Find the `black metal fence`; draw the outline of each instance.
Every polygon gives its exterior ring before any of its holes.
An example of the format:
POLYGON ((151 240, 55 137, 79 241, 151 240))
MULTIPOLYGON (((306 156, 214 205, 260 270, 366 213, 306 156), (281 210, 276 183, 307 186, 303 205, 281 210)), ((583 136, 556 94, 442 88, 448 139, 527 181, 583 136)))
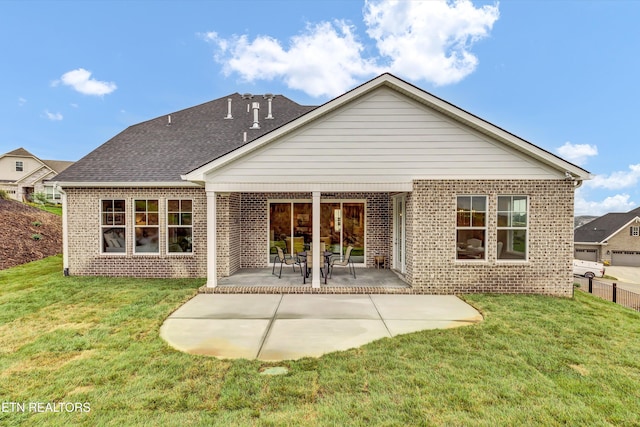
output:
POLYGON ((619 288, 616 283, 609 283, 590 278, 576 278, 576 282, 580 284, 580 289, 586 292, 588 292, 601 298, 621 305, 640 312, 640 294, 624 289, 619 288))

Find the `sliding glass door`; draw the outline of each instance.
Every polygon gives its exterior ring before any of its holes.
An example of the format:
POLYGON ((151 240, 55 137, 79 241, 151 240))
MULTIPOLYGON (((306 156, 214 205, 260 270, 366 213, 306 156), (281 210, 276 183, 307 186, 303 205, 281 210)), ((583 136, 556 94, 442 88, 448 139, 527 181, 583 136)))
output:
MULTIPOLYGON (((320 216, 320 238, 325 250, 340 254, 344 254, 348 246, 353 246, 352 255, 354 263, 364 263, 365 245, 365 203, 360 201, 326 201, 321 203, 320 216)), ((312 244, 312 203, 307 201, 274 201, 269 203, 269 257, 272 262, 277 247, 281 247, 286 253, 294 255, 298 252, 309 249, 312 244)))

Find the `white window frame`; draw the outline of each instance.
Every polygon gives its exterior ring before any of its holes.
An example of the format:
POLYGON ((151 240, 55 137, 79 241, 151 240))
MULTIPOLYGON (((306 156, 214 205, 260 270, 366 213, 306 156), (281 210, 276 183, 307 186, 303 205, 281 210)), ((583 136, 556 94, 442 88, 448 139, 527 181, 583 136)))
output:
POLYGON ((455 252, 454 255, 454 261, 462 263, 486 262, 487 260, 488 228, 489 204, 489 198, 487 195, 479 194, 462 194, 456 195, 455 202, 455 241, 456 243, 454 247, 455 252), (468 259, 462 258, 458 258, 459 253, 458 230, 479 230, 484 231, 484 245, 483 257, 475 259, 473 258, 468 259), (469 226, 458 226, 457 215, 458 217, 458 199, 462 197, 467 197, 471 198, 471 217, 469 226), (485 217, 484 226, 481 227, 473 225, 473 198, 485 198, 485 211, 484 209, 485 217))
MULTIPOLYGON (((519 263, 528 262, 529 250, 529 244, 530 236, 529 232, 530 212, 530 203, 529 196, 522 194, 516 194, 510 195, 504 194, 506 195, 498 195, 496 207, 496 246, 498 242, 498 231, 503 230, 516 230, 525 232, 525 255, 524 259, 499 259, 496 250, 496 261, 501 263, 508 262, 512 262, 519 263), (498 217, 502 211, 499 210, 499 199, 502 197, 511 197, 511 206, 513 207, 513 197, 523 198, 524 197, 526 201, 526 227, 512 226, 499 226, 498 217)), ((506 251, 510 246, 511 248, 514 242, 504 242, 502 252, 506 251)), ((513 213, 513 210, 507 212, 513 213)))
POLYGON ((53 201, 61 200, 61 194, 57 189, 57 187, 49 185, 48 186, 44 186, 45 193, 47 200, 55 200, 53 201))
MULTIPOLYGON (((127 225, 127 210, 128 200, 124 198, 105 198, 99 200, 100 220, 99 235, 100 255, 118 256, 127 256, 127 242, 128 238, 127 225), (124 244, 124 251, 114 252, 104 251, 104 230, 109 228, 123 228, 124 230, 123 234, 125 239, 124 244), (124 212, 122 212, 123 224, 103 224, 104 214, 108 214, 110 213, 103 210, 104 204, 107 200, 111 202, 113 207, 113 202, 118 201, 124 201, 124 212)), ((117 213, 111 212, 115 215, 117 213)))
MULTIPOLYGON (((166 242, 165 247, 167 256, 194 256, 195 241, 194 236, 194 221, 195 215, 194 211, 195 205, 193 198, 169 197, 165 201, 165 213, 166 221, 165 225, 166 235, 166 242), (173 252, 169 250, 170 242, 169 230, 172 228, 191 228, 191 252, 173 252), (183 201, 190 201, 191 203, 191 224, 189 225, 185 225, 181 224, 175 225, 170 224, 169 217, 171 213, 176 213, 183 214, 182 209, 178 212, 172 211, 169 210, 169 202, 174 200, 183 201)), ((213 250, 210 247, 209 250, 213 250)))
MULTIPOLYGON (((321 199, 321 205, 325 203, 340 203, 340 207, 341 211, 344 203, 362 203, 364 206, 364 213, 365 217, 364 232, 365 243, 364 258, 362 263, 355 263, 356 266, 366 266, 367 258, 367 235, 368 231, 367 210, 368 208, 366 199, 321 199)), ((298 203, 305 203, 312 204, 312 199, 267 199, 267 217, 266 230, 267 252, 270 252, 270 214, 271 210, 270 205, 273 203, 291 203, 291 211, 293 215, 293 204, 298 203)), ((273 266, 273 254, 267 253, 267 262, 269 266, 273 266)), ((290 236, 293 236, 294 231, 293 216, 292 214, 290 229, 290 236)), ((341 224, 340 237, 340 242, 342 245, 343 239, 343 228, 341 224)))
POLYGON ((24 162, 22 161, 16 161, 15 164, 15 171, 18 172, 24 172, 24 162))
POLYGON ((631 229, 631 236, 634 237, 640 237, 640 226, 632 226, 631 229))
POLYGON ((134 198, 132 201, 132 218, 133 230, 132 239, 133 253, 136 255, 156 256, 160 254, 160 250, 161 246, 160 241, 160 232, 161 228, 160 211, 161 200, 158 198, 134 198), (147 252, 137 251, 136 238, 136 230, 139 228, 156 228, 158 232, 158 248, 156 252, 147 252), (158 211, 156 212, 151 211, 151 213, 156 213, 158 216, 158 221, 157 225, 148 225, 148 216, 150 211, 148 209, 149 201, 157 201, 158 211), (137 210, 136 202, 144 201, 146 208, 144 212, 145 216, 145 224, 137 224, 136 215, 141 212, 137 210))

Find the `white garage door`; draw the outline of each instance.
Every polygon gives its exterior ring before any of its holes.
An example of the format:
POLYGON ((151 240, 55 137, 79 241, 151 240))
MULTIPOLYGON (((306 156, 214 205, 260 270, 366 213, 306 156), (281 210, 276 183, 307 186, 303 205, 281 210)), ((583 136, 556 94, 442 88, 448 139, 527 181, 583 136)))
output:
POLYGON ((597 250, 595 249, 575 249, 575 253, 574 258, 579 260, 592 261, 594 262, 597 261, 597 250))
POLYGON ((640 266, 640 251, 612 251, 612 260, 611 264, 614 266, 640 266))

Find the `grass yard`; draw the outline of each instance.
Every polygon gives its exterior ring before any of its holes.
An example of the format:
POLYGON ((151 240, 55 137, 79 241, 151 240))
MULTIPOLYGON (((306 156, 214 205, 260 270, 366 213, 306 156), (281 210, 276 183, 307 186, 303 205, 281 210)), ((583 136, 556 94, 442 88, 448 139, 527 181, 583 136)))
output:
POLYGON ((464 298, 486 315, 484 323, 450 330, 431 330, 378 341, 360 348, 313 359, 275 363, 241 360, 228 361, 184 354, 170 349, 157 333, 165 317, 195 293, 202 280, 147 280, 62 277, 61 257, 53 257, 0 272, 0 425, 41 426, 45 425, 136 426, 218 425, 222 426, 355 425, 368 426, 447 425, 495 426, 500 425, 640 425, 640 314, 577 291, 574 300, 538 296, 470 295, 464 298), (90 412, 17 412, 8 405, 36 403, 88 403, 90 412), (290 373, 280 376, 265 376, 258 373, 268 366, 287 366, 290 373))

